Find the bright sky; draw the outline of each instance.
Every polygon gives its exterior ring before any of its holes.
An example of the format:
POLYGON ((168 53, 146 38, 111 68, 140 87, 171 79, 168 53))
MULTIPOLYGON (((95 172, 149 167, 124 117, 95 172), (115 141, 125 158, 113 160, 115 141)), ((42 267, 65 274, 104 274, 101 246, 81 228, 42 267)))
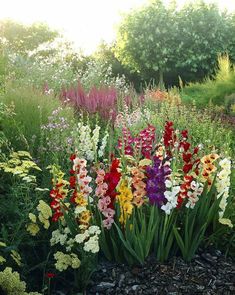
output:
MULTIPOLYGON (((110 43, 115 37, 115 25, 119 22, 121 18, 120 14, 145 4, 148 0, 0 0, 0 19, 5 18, 11 18, 27 24, 37 21, 46 22, 50 27, 58 29, 66 36, 66 38, 74 42, 77 48, 81 48, 87 53, 92 52, 100 42, 102 39, 110 43)), ((227 8, 230 11, 235 11, 235 0, 205 0, 208 2, 217 2, 221 9, 227 8)), ((176 0, 180 5, 191 0, 176 0)), ((170 0, 164 0, 167 4, 170 0)))

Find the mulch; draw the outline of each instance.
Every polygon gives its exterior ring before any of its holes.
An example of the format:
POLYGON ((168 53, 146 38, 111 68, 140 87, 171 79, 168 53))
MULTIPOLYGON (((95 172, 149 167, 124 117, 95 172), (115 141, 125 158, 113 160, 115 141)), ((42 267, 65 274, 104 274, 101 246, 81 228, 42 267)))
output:
POLYGON ((123 295, 127 294, 134 295, 140 294, 153 295, 158 294, 162 295, 199 294, 213 294, 230 295, 235 294, 235 260, 231 258, 225 258, 219 250, 211 250, 207 252, 202 251, 189 263, 184 262, 182 258, 178 257, 174 257, 166 263, 158 263, 154 257, 150 257, 143 266, 130 267, 109 262, 105 260, 101 261, 96 272, 92 275, 91 282, 87 289, 87 295, 101 295, 105 294, 116 295, 123 295))

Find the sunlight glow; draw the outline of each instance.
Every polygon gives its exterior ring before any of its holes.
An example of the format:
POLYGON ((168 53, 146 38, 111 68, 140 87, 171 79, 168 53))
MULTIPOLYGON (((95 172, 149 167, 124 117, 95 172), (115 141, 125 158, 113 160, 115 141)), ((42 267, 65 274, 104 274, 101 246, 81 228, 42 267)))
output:
MULTIPOLYGON (((10 18, 28 24, 36 21, 45 22, 51 27, 58 29, 64 34, 67 39, 73 41, 77 47, 81 48, 87 53, 93 52, 102 39, 107 42, 111 42, 115 37, 115 25, 121 20, 121 13, 126 12, 132 9, 147 3, 148 0, 9 0, 5 1, 1 1, 0 18, 10 18)), ((221 9, 226 9, 229 11, 235 11, 235 0, 207 0, 207 2, 217 2, 221 9)), ((188 0, 177 0, 178 4, 181 5, 190 1, 188 0)), ((164 0, 167 3, 171 0, 164 0)))

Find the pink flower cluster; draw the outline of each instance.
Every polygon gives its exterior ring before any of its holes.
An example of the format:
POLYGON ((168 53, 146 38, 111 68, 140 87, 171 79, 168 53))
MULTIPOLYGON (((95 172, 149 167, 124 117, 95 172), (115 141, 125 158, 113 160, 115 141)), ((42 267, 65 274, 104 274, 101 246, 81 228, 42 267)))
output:
POLYGON ((85 159, 81 159, 75 156, 72 159, 73 163, 73 167, 71 171, 70 170, 71 174, 74 174, 74 176, 71 176, 70 179, 70 185, 72 188, 76 188, 75 187, 76 182, 79 188, 79 192, 81 192, 86 200, 92 191, 92 189, 89 185, 92 179, 90 176, 87 176, 88 170, 87 172, 86 166, 87 162, 85 159), (77 175, 77 180, 76 178, 77 175))
POLYGON ((106 182, 104 182, 105 176, 105 172, 103 169, 99 169, 97 172, 97 176, 95 181, 97 185, 96 191, 95 192, 97 197, 99 198, 98 203, 98 208, 105 218, 103 221, 103 226, 108 229, 110 229, 114 221, 114 216, 115 212, 111 207, 110 209, 111 204, 111 200, 110 196, 106 196, 106 193, 108 189, 108 186, 106 182))
POLYGON ((123 128, 123 140, 119 139, 118 143, 118 147, 121 151, 123 147, 124 144, 124 151, 126 155, 132 155, 135 153, 139 153, 140 151, 145 158, 150 158, 151 156, 151 152, 153 148, 153 145, 155 141, 155 127, 150 125, 149 126, 140 132, 136 137, 132 137, 129 129, 125 128, 123 128))
POLYGON ((76 109, 80 110, 84 110, 91 114, 99 113, 102 118, 107 119, 111 119, 109 118, 115 119, 116 115, 118 94, 116 89, 113 87, 104 87, 99 89, 95 87, 91 88, 87 94, 79 82, 77 87, 72 87, 69 89, 63 89, 61 93, 61 98, 64 102, 68 102, 72 104, 76 109))

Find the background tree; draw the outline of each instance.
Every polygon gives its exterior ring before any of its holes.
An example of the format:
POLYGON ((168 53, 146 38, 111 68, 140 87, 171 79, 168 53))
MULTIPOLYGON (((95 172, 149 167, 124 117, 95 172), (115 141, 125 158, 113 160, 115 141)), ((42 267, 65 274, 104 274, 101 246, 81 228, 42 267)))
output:
POLYGON ((210 5, 206 4, 202 1, 198 1, 187 5, 180 10, 176 9, 174 2, 171 6, 166 7, 161 0, 152 0, 145 6, 126 15, 123 19, 118 31, 117 42, 115 49, 115 56, 125 65, 129 67, 132 71, 139 72, 144 80, 157 79, 162 84, 164 74, 164 79, 168 85, 177 83, 179 74, 186 81, 200 80, 206 75, 212 74, 216 63, 218 54, 227 52, 234 56, 235 46, 234 38, 235 32, 234 19, 232 15, 221 13, 216 5, 210 5))
POLYGON ((38 48, 41 44, 52 41, 59 36, 58 32, 49 28, 46 24, 39 23, 35 23, 31 25, 27 26, 17 22, 10 20, 0 20, 0 37, 2 41, 12 52, 20 54, 25 55, 34 50, 38 48))
POLYGON ((217 64, 219 54, 228 52, 232 60, 234 56, 235 44, 231 44, 231 39, 235 34, 232 16, 224 12, 221 13, 215 4, 208 5, 201 1, 200 1, 194 5, 187 5, 175 15, 176 19, 175 36, 179 41, 178 45, 175 49, 175 73, 180 75, 185 80, 200 80, 207 75, 212 75, 217 64))
POLYGON ((141 79, 140 75, 136 72, 131 72, 128 66, 122 64, 120 60, 115 56, 115 49, 116 43, 108 44, 104 42, 101 42, 96 51, 92 56, 95 60, 100 62, 108 67, 111 66, 112 70, 112 76, 115 77, 124 75, 127 81, 133 84, 134 84, 135 88, 138 89, 140 85, 141 79))

